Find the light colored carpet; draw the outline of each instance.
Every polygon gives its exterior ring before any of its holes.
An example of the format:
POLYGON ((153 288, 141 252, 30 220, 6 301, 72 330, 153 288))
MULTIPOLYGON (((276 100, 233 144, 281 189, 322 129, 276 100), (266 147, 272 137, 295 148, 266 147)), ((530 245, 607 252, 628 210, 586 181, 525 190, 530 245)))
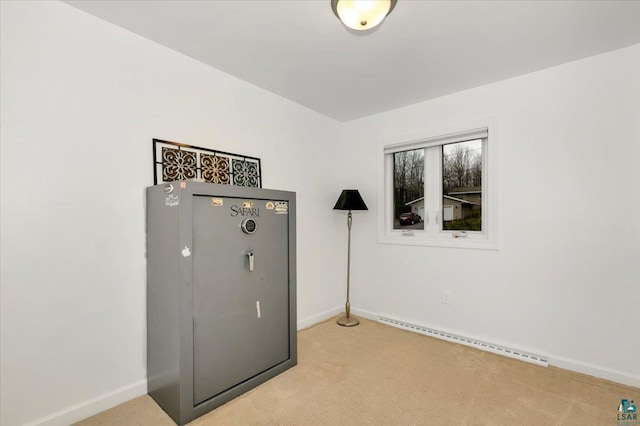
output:
MULTIPOLYGON (((298 365, 189 424, 194 426, 237 425, 534 425, 616 425, 617 408, 623 398, 640 402, 640 389, 623 385, 552 367, 545 368, 365 320, 359 326, 351 328, 340 327, 332 320, 298 333, 298 365)), ((105 425, 172 425, 172 421, 150 397, 142 396, 79 423, 84 426, 105 425)))

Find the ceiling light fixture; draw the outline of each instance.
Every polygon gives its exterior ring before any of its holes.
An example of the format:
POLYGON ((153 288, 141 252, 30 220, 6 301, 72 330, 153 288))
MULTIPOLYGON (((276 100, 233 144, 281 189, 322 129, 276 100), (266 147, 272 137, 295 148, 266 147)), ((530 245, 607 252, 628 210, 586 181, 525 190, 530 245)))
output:
POLYGON ((360 31, 372 29, 381 23, 385 18, 395 7, 397 0, 331 0, 332 9, 335 15, 349 28, 360 31))

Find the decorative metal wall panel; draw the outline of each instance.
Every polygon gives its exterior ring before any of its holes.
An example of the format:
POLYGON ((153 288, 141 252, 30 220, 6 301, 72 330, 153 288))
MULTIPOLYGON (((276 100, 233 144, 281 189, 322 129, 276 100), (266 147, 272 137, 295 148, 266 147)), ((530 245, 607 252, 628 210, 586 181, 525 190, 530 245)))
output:
POLYGON ((261 188, 261 166, 259 158, 230 153, 192 146, 174 142, 154 139, 153 144, 154 172, 154 184, 169 181, 194 179, 212 183, 261 188))
POLYGON ((234 159, 232 160, 233 168, 234 184, 240 186, 258 187, 259 179, 259 173, 257 165, 255 162, 234 159))
POLYGON ((163 167, 162 171, 163 181, 168 181, 190 179, 196 178, 197 172, 197 155, 195 152, 185 151, 177 149, 162 147, 162 161, 163 167))

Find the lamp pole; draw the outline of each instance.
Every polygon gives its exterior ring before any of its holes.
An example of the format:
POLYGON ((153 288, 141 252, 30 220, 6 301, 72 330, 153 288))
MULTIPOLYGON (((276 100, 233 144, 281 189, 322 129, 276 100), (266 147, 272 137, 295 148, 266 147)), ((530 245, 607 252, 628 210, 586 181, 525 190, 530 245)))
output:
POLYGON ((349 209, 347 223, 348 221, 348 242, 347 265, 347 295, 345 307, 345 317, 338 317, 337 323, 340 325, 349 327, 354 326, 359 324, 359 319, 350 316, 350 304, 349 300, 350 280, 350 244, 351 238, 352 216, 351 210, 349 209))

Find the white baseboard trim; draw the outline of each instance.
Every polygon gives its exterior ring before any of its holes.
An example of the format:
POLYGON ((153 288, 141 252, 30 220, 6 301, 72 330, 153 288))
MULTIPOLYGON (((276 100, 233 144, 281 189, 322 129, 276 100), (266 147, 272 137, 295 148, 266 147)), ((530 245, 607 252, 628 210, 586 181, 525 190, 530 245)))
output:
MULTIPOLYGON (((540 355, 547 361, 548 365, 610 381, 621 384, 640 388, 640 377, 638 376, 582 362, 545 353, 540 355)), ((377 314, 367 311, 352 309, 355 312, 359 312, 362 317, 372 319, 380 322, 380 318, 393 318, 386 315, 377 314)), ((510 347, 511 345, 501 342, 493 342, 494 346, 503 346, 510 347)), ((443 328, 437 327, 432 327, 428 325, 417 326, 419 327, 437 330, 443 328)), ((489 341, 477 336, 468 336, 472 339, 487 342, 489 341)), ((523 348, 525 353, 539 353, 539 350, 531 350, 523 348)), ((411 324, 411 322, 400 318, 398 321, 411 324)), ((448 334, 465 335, 456 331, 448 334)), ((451 342, 464 344, 464 342, 456 342, 452 339, 451 342)), ((419 330, 409 330, 425 334, 419 330)), ((504 353, 494 352, 501 355, 508 356, 504 353)), ((381 323, 392 326, 383 320, 381 323)), ((408 329, 405 327, 399 327, 397 328, 408 329)), ((485 350, 483 347, 478 349, 485 350)))
MULTIPOLYGON (((132 384, 124 386, 113 391, 32 421, 22 426, 65 426, 82 420, 147 393, 147 380, 141 380, 132 384)), ((549 365, 626 385, 640 388, 640 377, 562 357, 547 356, 549 365)), ((301 330, 325 321, 340 314, 344 310, 342 305, 297 322, 297 329, 301 330)), ((381 318, 390 318, 379 314, 356 308, 352 308, 353 315, 379 322, 381 318)), ((430 327, 422 326, 423 328, 434 329, 430 327)))
POLYGON ((549 361, 550 365, 560 368, 577 372, 603 379, 630 386, 640 388, 640 376, 635 376, 622 372, 600 367, 574 360, 561 357, 552 356, 549 361))
POLYGON ((299 331, 325 321, 333 317, 337 316, 344 311, 344 306, 339 306, 302 320, 298 320, 297 325, 297 330, 299 331))
POLYGON ((146 379, 127 385, 115 390, 51 414, 32 421, 22 426, 39 426, 43 425, 50 426, 66 426, 85 419, 106 410, 147 393, 147 380, 146 379))
POLYGON ((376 313, 356 308, 352 308, 351 311, 355 316, 357 316, 374 321, 378 321, 380 315, 376 314, 376 313))

